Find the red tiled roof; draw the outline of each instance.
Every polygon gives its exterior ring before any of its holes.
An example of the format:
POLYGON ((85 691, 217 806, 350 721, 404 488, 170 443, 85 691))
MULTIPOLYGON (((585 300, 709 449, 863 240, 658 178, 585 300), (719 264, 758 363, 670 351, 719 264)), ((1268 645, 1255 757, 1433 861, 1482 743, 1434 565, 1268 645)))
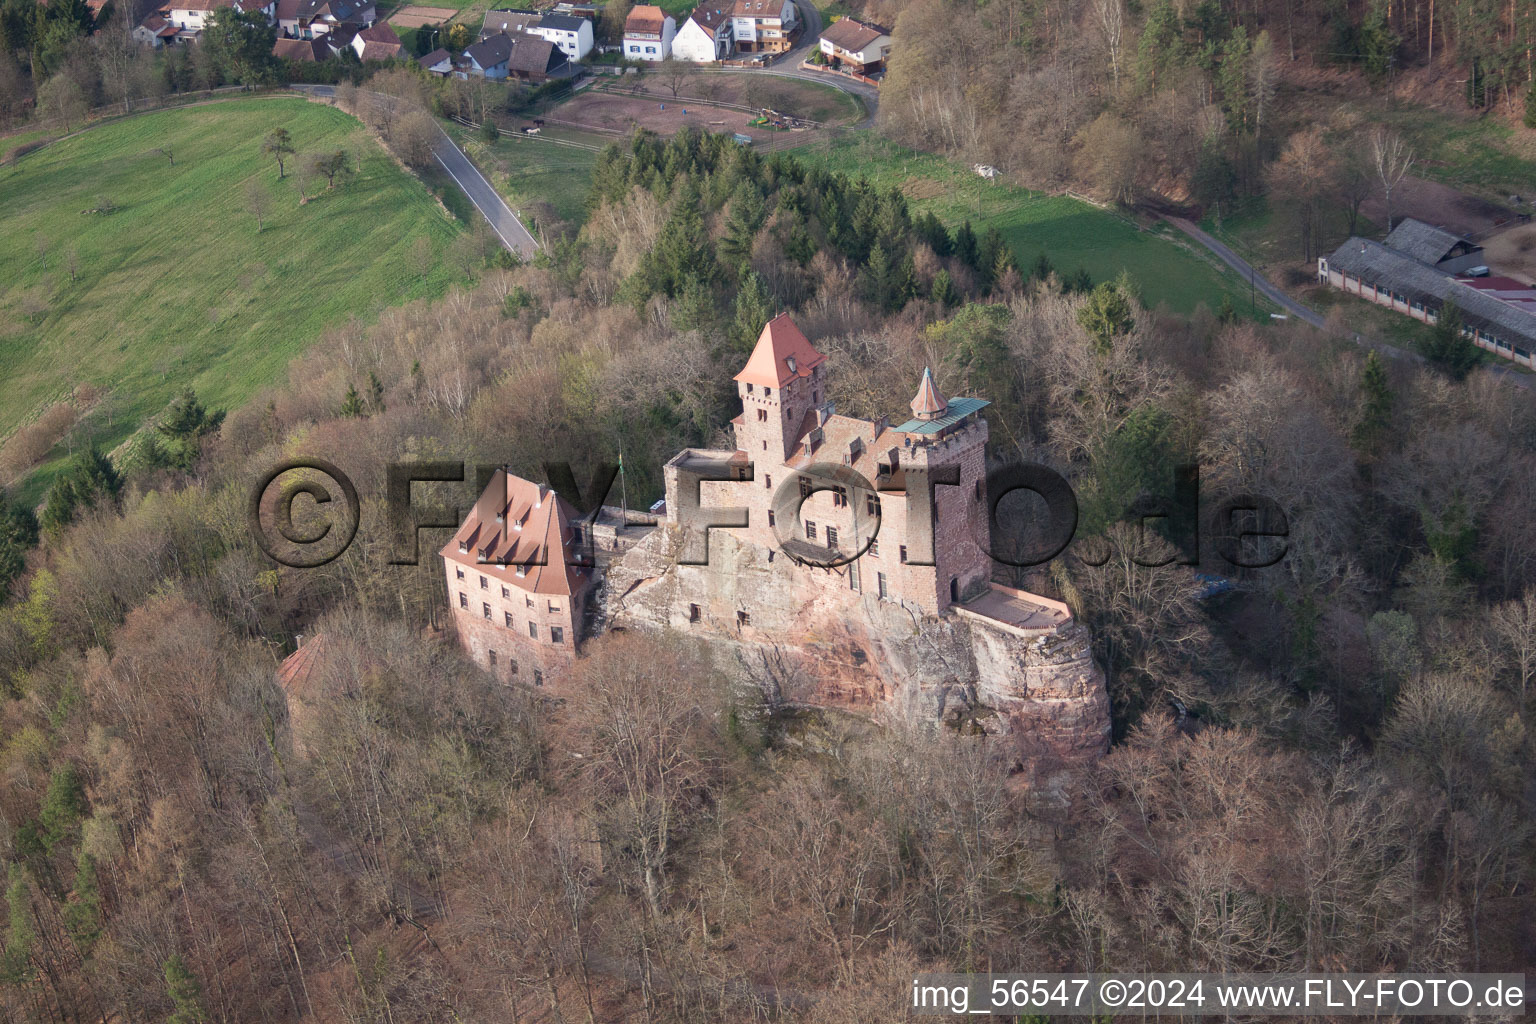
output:
POLYGON ((325 636, 317 633, 308 643, 301 643, 297 650, 282 662, 276 674, 276 681, 288 697, 303 700, 313 697, 319 686, 318 666, 322 663, 325 636))
POLYGON ((860 52, 880 37, 889 34, 881 27, 862 23, 852 18, 844 17, 822 32, 821 38, 848 52, 855 53, 860 52))
POLYGON ((447 560, 495 577, 502 583, 531 593, 571 595, 590 583, 590 574, 577 563, 580 552, 572 522, 577 514, 563 499, 545 487, 498 469, 453 539, 439 553, 447 560), (524 575, 517 575, 518 565, 524 565, 524 575), (542 560, 544 565, 526 564, 542 560))
POLYGON ((781 17, 783 12, 783 0, 734 0, 728 11, 730 15, 740 18, 769 19, 777 19, 781 17))
POLYGON ((689 20, 699 25, 706 34, 713 38, 720 26, 727 23, 730 17, 728 6, 722 3, 714 6, 700 4, 690 15, 689 20))
POLYGON ((383 22, 379 22, 371 26, 363 29, 357 33, 357 37, 362 39, 365 43, 385 43, 400 44, 400 39, 388 24, 383 22))
POLYGON ((661 34, 664 29, 665 14, 659 6, 651 5, 635 5, 631 10, 625 22, 625 33, 638 33, 661 34))
POLYGON ((948 402, 938 390, 932 378, 931 369, 925 368, 918 392, 909 405, 914 417, 918 419, 932 419, 944 415, 948 407, 948 402))
POLYGON ((796 377, 810 375, 813 368, 825 360, 825 356, 816 350, 795 325, 786 313, 782 313, 767 322, 752 353, 742 371, 733 380, 765 387, 781 387, 796 377))

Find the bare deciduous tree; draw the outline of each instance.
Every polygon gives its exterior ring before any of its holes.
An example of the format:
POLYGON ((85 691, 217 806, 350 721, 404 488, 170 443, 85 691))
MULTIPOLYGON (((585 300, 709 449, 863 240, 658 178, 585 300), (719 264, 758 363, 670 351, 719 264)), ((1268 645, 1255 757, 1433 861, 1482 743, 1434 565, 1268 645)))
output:
POLYGON ((1398 134, 1383 127, 1372 131, 1369 142, 1371 162, 1383 192, 1387 218, 1387 231, 1391 231, 1393 227, 1391 201, 1392 193, 1409 171, 1415 159, 1413 151, 1398 134))
POLYGON ((270 201, 270 196, 265 186, 256 177, 247 180, 244 190, 245 209, 257 220, 259 233, 263 228, 265 217, 269 209, 270 201))

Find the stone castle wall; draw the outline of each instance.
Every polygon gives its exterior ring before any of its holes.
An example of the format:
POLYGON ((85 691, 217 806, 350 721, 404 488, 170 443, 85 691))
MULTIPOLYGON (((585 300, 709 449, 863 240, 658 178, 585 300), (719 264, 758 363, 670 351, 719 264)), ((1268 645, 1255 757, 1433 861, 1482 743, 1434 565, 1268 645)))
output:
POLYGON ((812 578, 813 573, 839 573, 800 566, 783 554, 738 541, 727 531, 710 531, 708 565, 678 565, 683 538, 679 527, 669 524, 657 528, 609 566, 593 601, 590 634, 615 626, 693 633, 731 651, 742 682, 758 687, 771 703, 838 708, 885 720, 947 725, 992 735, 1008 745, 1016 765, 1040 786, 1055 787, 1061 771, 1091 762, 1107 750, 1110 735, 1109 708, 1103 673, 1093 660, 1087 629, 1071 621, 1052 629, 1026 631, 991 624, 974 615, 930 616, 911 606, 878 599, 866 585, 863 594, 812 578))

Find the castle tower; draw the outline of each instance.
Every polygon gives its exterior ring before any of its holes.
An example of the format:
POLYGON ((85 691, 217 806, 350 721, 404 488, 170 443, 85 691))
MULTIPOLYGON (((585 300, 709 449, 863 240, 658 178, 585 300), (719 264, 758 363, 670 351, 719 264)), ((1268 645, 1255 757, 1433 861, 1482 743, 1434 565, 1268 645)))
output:
POLYGON ((734 377, 743 406, 741 418, 734 423, 738 449, 757 464, 782 465, 805 432, 803 425, 808 415, 824 403, 823 384, 824 355, 816 350, 784 312, 767 322, 743 370, 734 377))
POLYGON ((917 394, 909 405, 914 418, 926 422, 937 419, 945 415, 948 409, 948 402, 938 390, 932 378, 931 369, 925 367, 917 394))

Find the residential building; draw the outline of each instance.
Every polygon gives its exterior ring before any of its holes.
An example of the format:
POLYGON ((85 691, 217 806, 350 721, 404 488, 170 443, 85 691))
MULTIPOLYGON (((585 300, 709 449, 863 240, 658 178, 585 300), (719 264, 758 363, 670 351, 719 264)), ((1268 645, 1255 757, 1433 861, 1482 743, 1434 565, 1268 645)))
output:
POLYGON ((375 0, 277 0, 276 17, 280 36, 291 38, 312 38, 329 33, 343 26, 351 26, 355 31, 373 25, 377 19, 375 0))
POLYGON ((490 35, 466 49, 453 69, 458 78, 483 77, 491 80, 516 79, 537 82, 571 77, 576 70, 562 50, 547 39, 520 31, 490 35))
POLYGON ((733 24, 733 34, 738 52, 783 52, 790 49, 798 29, 797 13, 793 0, 734 0, 729 9, 733 24))
POLYGON ((669 56, 676 29, 674 19, 659 7, 652 5, 636 5, 631 10, 625 22, 622 53, 625 59, 661 62, 669 56))
POLYGON ((447 76, 453 69, 453 58, 451 52, 445 48, 439 48, 418 59, 418 64, 424 69, 430 73, 441 76, 447 76))
POLYGON ((280 59, 308 62, 324 62, 334 55, 326 36, 321 37, 301 39, 280 37, 274 41, 272 55, 280 59))
POLYGON ((821 33, 818 47, 831 67, 849 70, 862 75, 883 71, 891 46, 891 38, 888 31, 880 26, 845 17, 835 22, 821 33))
POLYGON ((725 60, 734 50, 733 20, 729 14, 726 0, 718 0, 714 7, 703 3, 693 11, 677 32, 672 45, 673 59, 703 63, 725 60))
POLYGON ((570 15, 522 9, 506 9, 488 11, 482 25, 481 38, 498 33, 512 34, 521 31, 544 39, 556 45, 569 60, 581 60, 590 54, 594 45, 593 28, 591 20, 570 15))
POLYGON ((1354 236, 1328 256, 1318 259, 1318 278, 1322 282, 1427 323, 1434 324, 1447 300, 1459 307, 1464 333, 1480 347, 1526 367, 1536 368, 1536 289, 1506 277, 1465 277, 1465 271, 1481 264, 1483 250, 1471 241, 1414 220, 1404 220, 1382 243, 1354 236))
POLYGON ((387 23, 380 22, 361 30, 352 38, 351 47, 361 60, 370 61, 378 61, 394 59, 404 55, 404 47, 397 35, 387 23))
POLYGON ((157 12, 145 18, 143 22, 132 30, 131 36, 141 44, 157 48, 174 41, 178 31, 176 27, 157 12))
POLYGON ((172 25, 181 32, 200 33, 212 19, 213 12, 218 8, 233 6, 232 0, 173 0, 173 3, 161 8, 159 13, 172 25))
POLYGON ((496 471, 453 539, 442 549, 449 600, 459 640, 471 658, 504 679, 536 686, 568 665, 579 649, 585 608, 594 583, 589 536, 572 507, 544 485, 528 481, 502 469, 496 471))

